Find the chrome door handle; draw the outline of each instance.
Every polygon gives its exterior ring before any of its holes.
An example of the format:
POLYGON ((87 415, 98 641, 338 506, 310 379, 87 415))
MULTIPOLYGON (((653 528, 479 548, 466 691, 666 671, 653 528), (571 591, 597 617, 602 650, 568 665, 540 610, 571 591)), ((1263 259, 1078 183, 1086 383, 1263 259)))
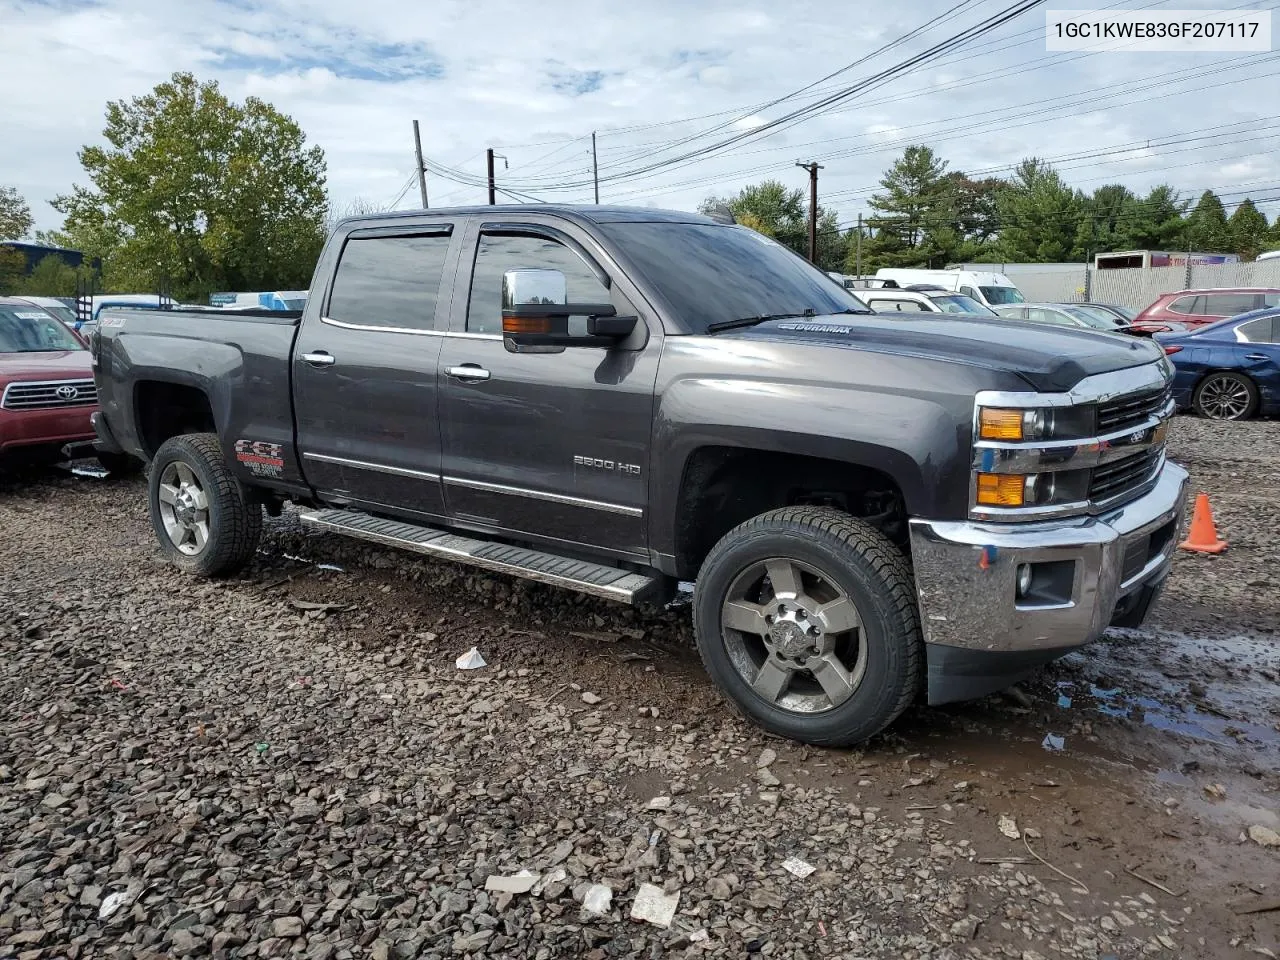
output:
POLYGON ((305 353, 301 355, 301 359, 305 362, 313 366, 327 366, 332 365, 336 362, 336 358, 324 351, 316 351, 318 352, 305 353))
POLYGON ((1249 354, 1244 357, 1247 359, 1257 361, 1264 361, 1269 359, 1269 357, 1265 355, 1259 354, 1249 354))
POLYGON ((448 376, 465 381, 488 381, 491 376, 490 372, 476 364, 468 364, 446 368, 445 372, 448 376))

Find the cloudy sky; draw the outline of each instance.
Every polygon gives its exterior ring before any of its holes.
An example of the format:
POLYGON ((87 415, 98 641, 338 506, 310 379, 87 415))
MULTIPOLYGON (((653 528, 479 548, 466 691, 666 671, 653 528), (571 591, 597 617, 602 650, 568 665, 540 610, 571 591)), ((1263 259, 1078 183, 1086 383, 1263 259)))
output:
MULTIPOLYGON (((929 143, 957 170, 999 176, 1028 154, 1052 159, 1071 183, 1087 189, 1118 180, 1140 191, 1166 180, 1190 193, 1214 187, 1230 207, 1244 196, 1280 197, 1280 156, 1272 149, 1280 122, 1277 54, 1045 53, 1044 6, 882 84, 865 81, 1005 9, 1013 0, 918 0, 893 4, 861 0, 637 0, 623 5, 575 0, 0 0, 0 185, 14 185, 28 198, 40 229, 61 222, 47 201, 83 177, 75 151, 100 138, 105 102, 141 94, 178 69, 218 81, 232 97, 259 96, 295 118, 328 156, 330 194, 339 211, 358 199, 378 207, 418 205, 410 121, 422 123, 432 204, 483 202, 484 148, 498 149, 498 185, 547 200, 590 201, 591 131, 597 130, 602 201, 691 209, 710 193, 725 194, 769 176, 804 187, 797 160, 821 162, 820 197, 849 223, 861 212, 884 169, 908 142, 929 143), (764 123, 853 87, 857 93, 798 122, 751 134, 764 123)), ((1130 0, 1056 1, 1053 8, 1248 9, 1265 3, 1130 0)))

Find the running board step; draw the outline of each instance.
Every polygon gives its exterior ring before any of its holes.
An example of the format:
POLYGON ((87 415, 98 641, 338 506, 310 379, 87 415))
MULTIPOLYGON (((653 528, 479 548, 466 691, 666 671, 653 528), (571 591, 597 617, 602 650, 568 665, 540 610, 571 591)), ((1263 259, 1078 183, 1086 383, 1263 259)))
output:
POLYGON ((304 525, 418 553, 549 584, 608 599, 633 604, 645 599, 660 587, 660 579, 601 564, 568 558, 536 550, 461 536, 430 527, 381 518, 350 510, 330 509, 299 514, 304 525))

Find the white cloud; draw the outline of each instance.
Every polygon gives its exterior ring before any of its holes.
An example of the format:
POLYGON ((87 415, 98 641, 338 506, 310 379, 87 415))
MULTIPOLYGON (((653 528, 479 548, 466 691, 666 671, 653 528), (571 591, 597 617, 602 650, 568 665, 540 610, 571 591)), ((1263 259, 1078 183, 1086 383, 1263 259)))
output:
MULTIPOLYGON (((178 69, 219 81, 231 97, 260 96, 295 118, 328 156, 330 190, 338 207, 358 196, 381 203, 392 199, 412 174, 411 119, 420 119, 428 158, 481 176, 485 146, 499 146, 511 164, 499 177, 552 199, 586 201, 590 186, 555 192, 551 186, 590 179, 590 132, 598 131, 603 200, 691 208, 709 193, 724 194, 769 175, 803 187, 797 157, 823 162, 819 193, 851 221, 884 171, 906 142, 929 142, 955 169, 982 170, 1012 165, 1024 156, 1073 157, 1120 143, 1157 142, 1129 158, 1063 161, 1066 179, 1088 189, 1115 178, 1141 191, 1165 179, 1189 192, 1250 182, 1280 194, 1280 165, 1256 139, 1280 87, 1264 61, 1206 55, 1175 60, 1120 54, 1045 54, 1035 14, 981 37, 982 47, 878 87, 782 133, 758 134, 715 156, 615 182, 609 177, 726 137, 749 133, 796 104, 810 103, 942 40, 984 13, 977 9, 782 106, 765 107, 770 100, 813 82, 941 14, 947 0, 887 7, 869 1, 797 0, 784 8, 738 0, 649 0, 603 7, 587 0, 362 0, 354 5, 334 0, 0 0, 0 79, 10 93, 0 106, 0 180, 26 194, 42 228, 59 222, 47 201, 83 178, 75 151, 99 139, 106 101, 140 95, 178 69), (1169 144, 1172 135, 1205 136, 1204 128, 1241 121, 1240 125, 1209 139, 1169 144), (715 126, 715 134, 671 146, 715 126)), ((433 201, 478 202, 484 191, 430 177, 433 201)))

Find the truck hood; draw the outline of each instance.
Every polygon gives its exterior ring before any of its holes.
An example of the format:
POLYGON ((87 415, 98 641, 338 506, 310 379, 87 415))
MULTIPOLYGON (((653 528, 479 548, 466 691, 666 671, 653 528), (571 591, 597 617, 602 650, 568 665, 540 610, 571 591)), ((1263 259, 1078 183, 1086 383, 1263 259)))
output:
POLYGON ((0 353, 0 380, 37 380, 84 379, 93 377, 90 353, 86 350, 16 353, 0 353))
POLYGON ((937 314, 905 319, 881 315, 871 316, 843 314, 776 320, 719 336, 777 341, 822 342, 838 347, 965 363, 1016 374, 1040 392, 1065 392, 1086 376, 1152 363, 1162 357, 1162 350, 1145 339, 1067 327, 1060 328, 1015 321, 937 314))

